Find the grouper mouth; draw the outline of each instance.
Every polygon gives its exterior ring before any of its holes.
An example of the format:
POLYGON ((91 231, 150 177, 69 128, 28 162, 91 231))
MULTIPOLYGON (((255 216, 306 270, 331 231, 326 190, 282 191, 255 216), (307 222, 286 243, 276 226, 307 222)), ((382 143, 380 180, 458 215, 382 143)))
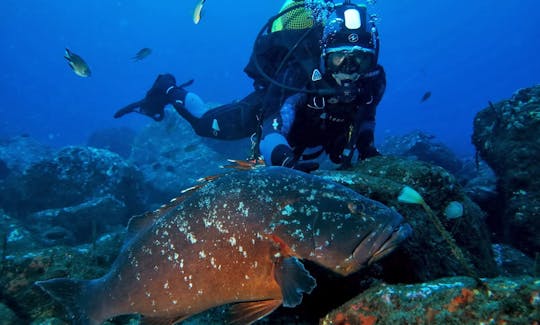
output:
POLYGON ((352 273, 381 259, 390 253, 413 232, 409 224, 403 223, 390 223, 375 229, 366 235, 354 249, 351 255, 345 261, 345 262, 338 266, 339 273, 346 274, 352 273))

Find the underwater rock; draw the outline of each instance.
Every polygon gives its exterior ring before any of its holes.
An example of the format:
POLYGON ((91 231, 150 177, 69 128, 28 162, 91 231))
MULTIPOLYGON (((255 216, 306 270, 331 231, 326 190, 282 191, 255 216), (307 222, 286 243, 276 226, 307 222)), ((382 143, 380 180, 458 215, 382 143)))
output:
POLYGON ((495 260, 502 276, 509 276, 513 277, 518 276, 540 276, 540 274, 534 274, 538 271, 535 268, 535 261, 520 251, 508 245, 500 244, 493 244, 493 251, 495 256, 495 260))
MULTIPOLYGON (((458 243, 473 262, 481 276, 492 274, 497 267, 485 248, 491 245, 483 234, 485 230, 482 224, 481 210, 464 197, 460 187, 449 173, 440 168, 421 162, 389 157, 375 157, 358 164, 355 171, 320 171, 324 176, 341 182, 359 191, 392 207, 402 214, 414 228, 412 237, 407 240, 382 263, 378 263, 358 274, 351 276, 349 280, 355 282, 362 281, 362 288, 368 288, 376 278, 391 282, 400 281, 399 272, 406 283, 418 279, 429 279, 450 274, 465 274, 448 250, 445 243, 426 218, 421 207, 399 204, 396 199, 403 183, 416 188, 436 212, 444 224, 456 237, 458 243), (450 201, 460 201, 464 206, 464 216, 454 220, 446 220, 442 215, 442 210, 450 201)), ((8 272, 0 278, 0 295, 9 299, 17 308, 17 315, 22 315, 27 323, 41 324, 49 321, 58 324, 67 325, 65 310, 56 304, 51 304, 49 296, 31 285, 35 281, 64 276, 83 279, 91 279, 103 275, 110 266, 122 244, 124 230, 99 238, 94 245, 84 245, 73 247, 57 247, 20 253, 15 257, 8 260, 8 272)), ((294 309, 281 308, 259 323, 264 324, 314 324, 313 317, 315 304, 310 304, 310 299, 322 301, 327 305, 351 292, 331 281, 340 279, 329 279, 327 285, 330 290, 306 296, 301 306, 294 309)), ((217 309, 188 320, 185 324, 219 324, 224 322, 225 315, 222 309, 217 309)), ((403 304, 404 317, 410 317, 419 311, 445 305, 430 305, 432 300, 413 300, 403 304), (413 312, 405 308, 414 302, 417 309, 413 312)), ((445 297, 451 300, 459 296, 461 287, 450 286, 446 290, 445 297)), ((136 324, 137 315, 114 319, 114 324, 136 324)), ((502 304, 497 300, 496 308, 513 307, 509 298, 502 304)), ((377 324, 391 323, 384 320, 396 316, 384 314, 377 324)), ((377 293, 385 287, 377 286, 369 290, 363 294, 377 293)), ((464 280, 448 279, 452 283, 472 283, 472 279, 464 280)), ((399 288, 422 288, 421 284, 414 286, 399 286, 399 288)), ((430 317, 443 317, 435 309, 430 317)), ((325 284, 317 276, 319 288, 325 284)), ((306 265, 310 272, 316 272, 311 265, 306 265)), ((360 305, 348 304, 353 310, 360 305)), ((437 281, 444 288, 445 280, 437 281)), ((379 302, 382 298, 378 296, 374 301, 379 302)), ((350 324, 361 324, 352 320, 350 324)), ((429 288, 432 283, 422 286, 429 288)), ((366 321, 375 320, 367 317, 366 321)), ((411 289, 412 293, 419 291, 411 289)))
MULTIPOLYGON (((33 164, 43 159, 50 157, 54 151, 52 148, 40 143, 32 138, 27 136, 19 136, 0 140, 0 161, 2 161, 6 168, 10 173, 21 174, 29 167, 33 164)), ((0 177, 0 179, 8 177, 6 173, 5 177, 0 177)))
POLYGON ((484 161, 480 161, 478 165, 477 171, 474 176, 469 179, 464 186, 464 190, 469 197, 475 202, 480 205, 484 211, 489 211, 491 206, 497 201, 498 197, 497 184, 496 186, 497 179, 492 169, 484 161))
POLYGON ((125 224, 125 217, 128 212, 125 204, 111 195, 107 195, 103 197, 92 199, 75 206, 44 210, 32 214, 27 218, 32 222, 34 233, 42 233, 42 239, 45 243, 52 244, 79 244, 93 240, 97 233, 102 233, 106 230, 108 225, 118 225, 125 224))
POLYGON ((116 217, 115 221, 119 219, 126 221, 131 215, 142 211, 144 204, 144 188, 142 175, 136 167, 128 163, 119 156, 106 150, 87 147, 72 147, 64 147, 51 157, 42 160, 28 167, 24 174, 13 179, 6 187, 1 204, 10 215, 23 219, 30 214, 38 211, 75 206, 91 200, 109 195, 122 202, 126 207, 124 215, 116 217))
POLYGON ((435 136, 417 130, 402 136, 392 136, 386 137, 384 142, 379 148, 384 155, 391 155, 411 158, 431 163, 444 168, 456 176, 461 172, 464 166, 463 162, 455 156, 452 150, 442 143, 434 141, 435 136))
POLYGON ((421 206, 404 204, 397 201, 399 193, 407 185, 418 191, 463 251, 467 259, 471 261, 478 276, 495 276, 499 272, 494 260, 488 231, 484 221, 485 215, 478 206, 468 198, 454 176, 444 169, 424 162, 389 156, 381 156, 368 159, 358 164, 351 171, 318 171, 318 175, 350 187, 359 193, 395 209, 411 224, 414 233, 393 253, 392 258, 380 262, 383 268, 382 278, 388 282, 416 282, 427 281, 442 277, 458 275, 469 275, 453 255, 450 248, 436 229, 421 206), (461 202, 465 213, 462 217, 448 220, 442 213, 451 201, 461 202))
POLYGON ((126 127, 120 127, 118 128, 109 128, 97 130, 90 135, 87 141, 87 145, 96 148, 105 149, 118 154, 124 158, 130 157, 132 145, 136 135, 135 131, 126 127))
POLYGON ((496 103, 492 103, 476 115, 474 122, 473 143, 480 155, 494 171, 498 179, 498 189, 501 194, 502 204, 497 217, 500 221, 500 226, 498 230, 502 235, 502 241, 511 244, 532 257, 540 251, 540 185, 540 166, 537 161, 540 156, 540 84, 533 87, 519 90, 509 99, 496 103))
POLYGON ((501 277, 484 280, 485 288, 477 288, 475 279, 465 277, 442 278, 432 282, 412 285, 387 285, 382 283, 372 287, 344 305, 327 315, 320 323, 324 325, 366 324, 536 324, 540 317, 540 278, 525 277, 521 278, 507 278, 501 277))
POLYGON ((104 274, 117 255, 124 238, 124 231, 109 234, 97 239, 95 243, 73 247, 61 246, 40 250, 20 251, 12 255, 5 261, 3 271, 0 277, 0 295, 4 301, 9 301, 9 307, 22 322, 12 324, 60 324, 65 325, 69 324, 66 319, 60 320, 66 312, 55 304, 51 304, 50 297, 34 286, 34 281, 68 275, 80 278, 91 278, 100 276, 104 274))
POLYGON ((80 240, 78 241, 73 232, 63 227, 59 226, 45 226, 41 225, 39 226, 34 226, 35 231, 40 237, 41 242, 46 246, 69 245, 75 245, 80 241, 85 242, 85 240, 80 240))
POLYGON ((188 123, 178 116, 176 112, 167 111, 164 120, 160 123, 150 123, 137 135, 134 141, 130 161, 134 162, 143 173, 148 186, 152 188, 149 200, 159 205, 178 195, 180 190, 192 186, 198 178, 224 172, 219 166, 226 162, 226 158, 235 158, 244 159, 244 154, 240 157, 225 157, 218 154, 204 145, 203 140, 192 131, 188 123))
POLYGON ((0 303, 0 324, 2 325, 21 324, 25 323, 20 319, 18 318, 14 311, 9 308, 9 307, 2 303, 0 303))
POLYGON ((2 260, 9 257, 11 255, 23 251, 27 251, 35 249, 39 247, 39 243, 36 237, 19 221, 7 215, 0 208, 0 251, 2 260))

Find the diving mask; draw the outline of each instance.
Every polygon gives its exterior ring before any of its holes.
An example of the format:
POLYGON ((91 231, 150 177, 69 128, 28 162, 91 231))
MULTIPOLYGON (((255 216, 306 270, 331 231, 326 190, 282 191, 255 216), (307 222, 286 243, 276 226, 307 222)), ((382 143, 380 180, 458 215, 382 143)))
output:
POLYGON ((326 53, 325 64, 328 71, 333 73, 358 74, 363 74, 369 72, 369 70, 373 68, 375 61, 374 51, 356 46, 353 47, 346 47, 334 49, 326 53))

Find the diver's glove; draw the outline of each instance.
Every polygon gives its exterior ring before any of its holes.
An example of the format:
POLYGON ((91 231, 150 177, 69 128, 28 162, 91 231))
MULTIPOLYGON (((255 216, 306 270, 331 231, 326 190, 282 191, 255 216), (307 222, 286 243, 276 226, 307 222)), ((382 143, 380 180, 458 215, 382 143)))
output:
POLYGON ((319 164, 315 162, 301 162, 296 159, 294 153, 290 147, 284 144, 280 144, 275 147, 272 151, 271 156, 271 161, 272 165, 281 166, 291 168, 305 172, 309 173, 318 169, 319 168, 319 164))
POLYGON ((114 118, 118 118, 126 114, 133 112, 137 112, 148 116, 157 121, 161 121, 164 117, 164 108, 169 102, 167 91, 176 87, 176 81, 173 75, 169 74, 162 74, 158 76, 153 85, 142 100, 133 103, 119 110, 114 114, 114 118))

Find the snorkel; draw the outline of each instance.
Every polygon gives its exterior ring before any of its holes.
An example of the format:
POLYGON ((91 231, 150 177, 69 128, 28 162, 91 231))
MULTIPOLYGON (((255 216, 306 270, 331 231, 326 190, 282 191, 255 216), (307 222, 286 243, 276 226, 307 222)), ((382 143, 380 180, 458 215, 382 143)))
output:
MULTIPOLYGON (((296 4, 288 8, 284 9, 269 19, 259 32, 254 43, 253 58, 253 63, 256 70, 266 81, 275 86, 291 92, 304 93, 319 96, 324 96, 343 95, 350 96, 351 89, 327 88, 312 89, 298 88, 276 80, 274 76, 278 75, 299 46, 309 35, 322 26, 323 28, 327 19, 337 11, 343 11, 347 9, 366 10, 364 6, 356 5, 350 0, 346 0, 340 4, 335 4, 333 0, 308 1, 304 0, 293 0, 296 4), (312 12, 313 25, 307 29, 298 39, 283 58, 275 71, 271 75, 265 71, 261 67, 255 47, 261 38, 266 34, 270 33, 274 22, 291 12, 303 8, 312 12), (321 17, 315 17, 314 12, 322 13, 321 17)), ((373 16, 368 20, 365 14, 363 23, 370 23, 369 31, 374 50, 375 62, 378 57, 380 44, 378 33, 373 16)), ((314 67, 312 75, 312 81, 316 81, 322 78, 325 71, 323 58, 321 55, 321 61, 318 67, 314 67)))

